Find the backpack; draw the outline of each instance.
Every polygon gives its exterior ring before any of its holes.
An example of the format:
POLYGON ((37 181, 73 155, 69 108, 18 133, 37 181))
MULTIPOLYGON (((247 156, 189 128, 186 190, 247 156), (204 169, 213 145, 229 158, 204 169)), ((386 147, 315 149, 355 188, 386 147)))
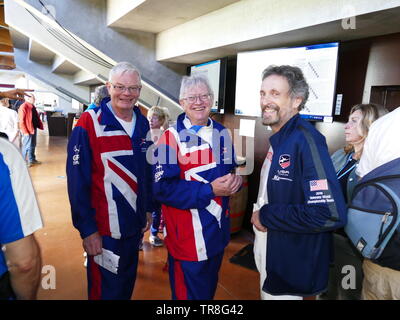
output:
POLYGON ((345 231, 353 244, 363 256, 384 267, 400 270, 400 157, 373 170, 361 179, 354 189, 348 211, 348 221, 345 227, 345 231))

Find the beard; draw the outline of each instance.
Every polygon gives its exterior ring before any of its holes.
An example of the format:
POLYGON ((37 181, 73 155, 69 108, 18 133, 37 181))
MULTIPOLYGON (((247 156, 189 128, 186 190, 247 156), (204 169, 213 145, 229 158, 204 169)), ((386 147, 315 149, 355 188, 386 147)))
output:
POLYGON ((262 110, 262 124, 266 126, 268 126, 276 124, 280 122, 280 118, 279 113, 280 109, 279 106, 270 104, 271 105, 268 105, 264 108, 262 110), (264 118, 264 113, 265 109, 271 109, 275 111, 275 113, 267 118, 264 118))

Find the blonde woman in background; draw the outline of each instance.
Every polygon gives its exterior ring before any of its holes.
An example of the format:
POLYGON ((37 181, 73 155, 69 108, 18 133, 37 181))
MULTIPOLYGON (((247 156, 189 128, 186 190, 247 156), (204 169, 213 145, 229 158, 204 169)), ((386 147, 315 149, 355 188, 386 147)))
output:
MULTIPOLYGON (((156 145, 158 141, 163 132, 169 127, 169 122, 170 116, 167 108, 162 107, 158 106, 154 106, 149 109, 147 114, 147 118, 149 122, 150 127, 151 139, 156 145)), ((163 221, 161 211, 161 206, 162 205, 158 204, 154 207, 156 208, 152 215, 152 224, 150 228, 150 233, 149 240, 150 244, 156 247, 163 246, 163 241, 158 237, 158 233, 163 227, 163 221)), ((143 243, 142 241, 141 247, 142 249, 143 243)))
MULTIPOLYGON (((332 154, 331 158, 347 204, 349 204, 353 190, 358 180, 356 174, 356 170, 363 151, 363 147, 371 125, 377 119, 388 112, 384 107, 373 104, 358 104, 352 107, 348 120, 344 128, 346 146, 332 154)), ((334 236, 335 256, 334 265, 330 270, 330 274, 327 292, 321 295, 321 299, 347 300, 359 300, 361 297, 361 292, 363 276, 362 267, 362 257, 358 251, 352 244, 342 228, 335 231, 334 236), (351 284, 348 279, 348 266, 354 267, 356 278, 351 284), (347 269, 342 269, 346 266, 347 269)))
POLYGON ((153 106, 153 107, 149 109, 147 116, 148 121, 149 121, 151 132, 151 136, 154 143, 158 143, 157 142, 159 138, 166 129, 168 129, 169 125, 169 121, 170 117, 168 109, 163 107, 157 106, 153 106))

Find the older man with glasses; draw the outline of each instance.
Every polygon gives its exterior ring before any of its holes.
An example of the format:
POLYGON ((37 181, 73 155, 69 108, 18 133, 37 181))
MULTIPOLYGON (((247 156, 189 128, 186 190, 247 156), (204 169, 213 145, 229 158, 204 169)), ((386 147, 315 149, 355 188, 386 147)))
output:
POLYGON ((141 91, 141 77, 139 71, 129 63, 121 62, 111 69, 107 85, 110 97, 103 99, 100 106, 83 113, 72 133, 68 146, 67 170, 68 180, 68 191, 71 205, 73 224, 78 229, 83 240, 83 246, 88 256, 87 274, 89 299, 130 299, 134 288, 138 259, 139 241, 142 233, 148 229, 152 211, 151 186, 151 166, 146 159, 146 153, 151 141, 145 141, 150 126, 136 105, 141 91))
POLYGON ((154 197, 161 203, 165 221, 166 233, 164 240, 169 253, 168 261, 171 290, 173 299, 188 300, 199 299, 206 300, 213 299, 217 287, 218 275, 224 251, 230 239, 228 206, 229 196, 238 191, 242 182, 241 177, 233 173, 236 164, 233 146, 228 131, 220 124, 209 118, 213 97, 213 92, 206 77, 198 75, 190 77, 184 77, 181 84, 180 103, 184 111, 178 118, 176 125, 165 131, 160 139, 155 153, 154 178, 154 197))

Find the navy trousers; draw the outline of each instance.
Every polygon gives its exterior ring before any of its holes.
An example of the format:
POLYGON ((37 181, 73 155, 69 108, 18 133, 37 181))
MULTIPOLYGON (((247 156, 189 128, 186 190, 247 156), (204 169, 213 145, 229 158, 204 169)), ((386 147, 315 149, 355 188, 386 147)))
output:
POLYGON ((119 256, 118 267, 117 273, 114 273, 102 267, 94 261, 94 256, 88 256, 87 274, 88 280, 88 294, 89 300, 130 300, 133 292, 136 277, 138 262, 138 250, 140 235, 140 233, 135 236, 125 239, 116 239, 106 236, 102 236, 103 248, 113 252, 115 255, 119 256))
POLYGON ((170 283, 172 294, 172 300, 213 300, 216 291, 218 280, 218 275, 221 265, 224 252, 221 253, 206 260, 202 261, 192 261, 176 260, 169 254, 168 259, 170 283))

